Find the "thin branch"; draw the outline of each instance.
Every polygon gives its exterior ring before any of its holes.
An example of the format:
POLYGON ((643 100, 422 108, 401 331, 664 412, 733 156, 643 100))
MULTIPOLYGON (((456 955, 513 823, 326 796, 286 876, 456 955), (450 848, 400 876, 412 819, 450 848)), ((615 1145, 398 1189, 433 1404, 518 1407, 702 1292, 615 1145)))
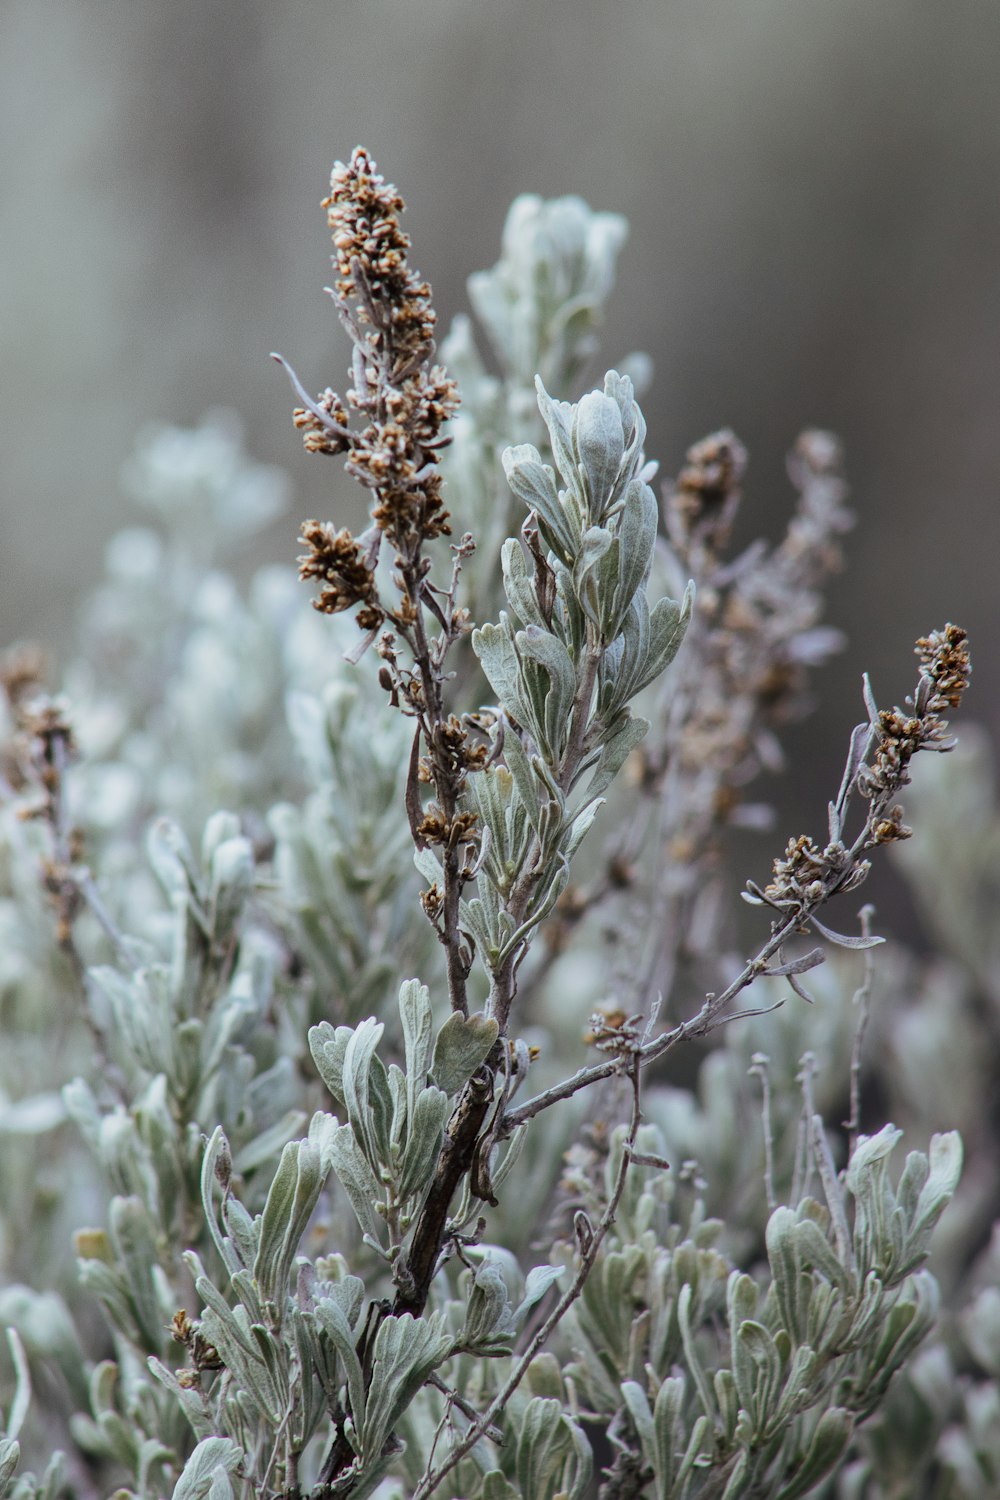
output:
MULTIPOLYGON (((852 999, 857 1012, 850 1067, 850 1115, 844 1126, 849 1131, 848 1160, 854 1154, 860 1127, 860 1086, 863 1046, 870 1014, 870 1005, 874 974, 874 956, 872 948, 865 951, 863 978, 852 999)), ((859 914, 864 935, 869 937, 874 908, 871 904, 866 904, 859 914)))

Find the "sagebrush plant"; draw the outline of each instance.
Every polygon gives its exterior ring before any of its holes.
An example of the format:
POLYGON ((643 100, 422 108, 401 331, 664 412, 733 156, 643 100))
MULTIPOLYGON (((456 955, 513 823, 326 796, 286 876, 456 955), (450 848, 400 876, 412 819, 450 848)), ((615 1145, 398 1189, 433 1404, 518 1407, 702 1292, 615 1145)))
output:
POLYGON ((411 267, 400 198, 360 147, 332 176, 333 301, 354 348, 350 389, 311 397, 289 367, 307 450, 341 457, 371 500, 367 530, 306 521, 299 573, 318 588, 309 612, 287 568, 264 569, 243 592, 219 563, 287 503, 286 481, 246 459, 231 417, 149 435, 128 470, 128 486, 159 523, 117 537, 58 696, 47 693, 42 653, 22 645, 4 657, 0 989, 5 1038, 0 1065, 0 1320, 10 1327, 0 1494, 97 1496, 552 1500, 562 1497, 973 1497, 1000 1492, 1000 1250, 985 1248, 1000 1172, 988 1062, 1000 1028, 1000 979, 990 899, 1000 881, 1000 838, 985 752, 973 734, 952 775, 913 788, 930 834, 902 863, 941 943, 936 958, 876 957, 872 908, 826 907, 861 886, 875 851, 909 839, 898 798, 918 753, 951 749, 945 716, 958 706, 971 671, 964 631, 950 624, 917 642, 917 684, 901 706, 880 710, 869 684, 823 838, 795 837, 746 895, 761 923, 753 956, 740 958, 724 872, 729 827, 770 825, 746 789, 781 764, 780 727, 808 707, 807 677, 840 641, 819 621, 850 518, 836 440, 805 432, 788 462, 798 501, 783 541, 728 554, 747 458, 731 431, 698 442, 658 499, 637 394, 650 369, 637 354, 581 394, 626 225, 576 199, 516 201, 497 266, 468 283, 489 357, 461 318, 436 354, 431 290, 411 267), (937 1238, 938 1280, 925 1267, 931 1232, 955 1195, 937 1238), (891 1167, 902 1127, 922 1145, 891 1167))

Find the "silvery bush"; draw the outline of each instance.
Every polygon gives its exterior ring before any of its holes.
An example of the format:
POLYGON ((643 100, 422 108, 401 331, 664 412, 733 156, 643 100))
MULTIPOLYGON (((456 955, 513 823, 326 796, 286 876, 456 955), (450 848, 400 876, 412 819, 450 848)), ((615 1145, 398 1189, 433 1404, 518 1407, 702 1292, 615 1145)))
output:
POLYGON ((555 1500, 559 1497, 978 1497, 1000 1490, 1000 1239, 989 1237, 1000 1172, 990 1093, 1000 1008, 995 912, 1000 844, 988 748, 975 732, 941 761, 970 669, 964 632, 950 624, 917 642, 917 681, 900 707, 880 708, 868 681, 822 837, 792 837, 738 921, 725 857, 734 825, 774 833, 753 783, 782 766, 781 728, 807 709, 811 673, 841 643, 821 614, 851 520, 836 439, 809 431, 791 449, 792 517, 779 543, 729 548, 748 456, 728 430, 695 444, 675 480, 657 484, 638 398, 651 370, 637 353, 593 383, 598 333, 627 226, 573 198, 516 200, 496 267, 469 278, 470 306, 436 351, 430 289, 411 267, 400 198, 360 148, 331 178, 335 307, 354 348, 349 390, 311 396, 285 361, 307 450, 340 457, 369 496, 368 530, 305 522, 299 574, 314 586, 314 612, 284 563, 236 584, 238 549, 289 503, 287 481, 249 459, 233 417, 148 433, 125 472, 143 523, 116 537, 55 694, 37 647, 5 654, 0 879, 0 1250, 9 1357, 3 1370, 0 1492, 14 1496, 345 1497, 555 1500), (910 882, 938 951, 920 959, 884 947, 856 891, 884 845, 910 882), (898 799, 918 754, 913 841, 898 799))

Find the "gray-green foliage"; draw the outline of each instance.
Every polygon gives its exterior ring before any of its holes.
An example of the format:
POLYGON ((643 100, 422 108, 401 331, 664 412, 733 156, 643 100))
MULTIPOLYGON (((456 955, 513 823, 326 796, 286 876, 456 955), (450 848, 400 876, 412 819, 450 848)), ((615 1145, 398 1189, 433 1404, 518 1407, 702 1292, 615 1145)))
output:
MULTIPOLYGON (((442 349, 465 394, 446 465, 449 507, 479 543, 462 574, 475 654, 456 655, 455 710, 475 715, 484 753, 461 794, 477 843, 459 913, 472 1010, 448 1009, 440 947, 426 915, 445 874, 433 844, 412 852, 413 726, 389 710, 375 666, 339 659, 351 636, 306 609, 286 569, 267 569, 241 590, 220 561, 285 504, 284 481, 248 461, 228 420, 150 435, 128 469, 128 486, 158 524, 117 538, 65 677, 79 757, 60 770, 62 803, 20 818, 33 793, 25 702, 11 689, 0 813, 0 1243, 12 1373, 3 1390, 0 1495, 249 1500, 250 1495, 518 1500, 803 1496, 890 1500, 910 1464, 913 1496, 968 1500, 1000 1485, 1000 1253, 982 1254, 967 1307, 932 1336, 942 1294, 924 1260, 941 1213, 941 1282, 954 1307, 1000 1176, 1000 1155, 983 1120, 990 1079, 970 1016, 985 993, 992 1041, 999 1031, 987 900, 965 888, 951 788, 922 790, 934 843, 918 847, 910 872, 951 953, 932 967, 900 957, 863 979, 856 954, 817 970, 812 1009, 790 994, 761 961, 759 1018, 730 1027, 686 1087, 645 1077, 630 1128, 626 1074, 656 1018, 614 1015, 616 997, 638 993, 600 929, 603 896, 649 912, 677 826, 642 756, 696 689, 700 656, 672 699, 669 669, 693 614, 682 559, 665 545, 632 377, 620 370, 579 396, 626 227, 576 200, 521 198, 510 212, 499 265, 470 279, 470 297, 499 369, 489 373, 463 318, 442 349), (896 1125, 843 1137, 854 1037, 871 1010, 863 1072, 918 1145, 895 1170, 896 1125), (514 1107, 596 1057, 615 1060, 591 1089, 518 1119, 514 1107), (580 867, 594 911, 587 937, 562 957, 580 867), (448 1184, 425 1302, 415 1265, 443 1182, 448 1184), (470 1158, 449 1178, 449 1155, 474 1109, 482 1123, 470 1158), (966 1093, 954 1109, 937 1064, 944 1046, 966 1093), (643 826, 641 862, 628 866, 624 826, 643 826), (975 1167, 961 1187, 958 1122, 975 1167), (598 1000, 610 1011, 590 1021, 596 1054, 578 1041, 598 1000), (943 861, 951 872, 947 903, 936 900, 943 861), (67 1270, 71 1226, 80 1274, 67 1270), (518 1363, 538 1327, 547 1339, 518 1363)), ((977 819, 974 868, 984 889, 995 876, 996 823, 977 819)))

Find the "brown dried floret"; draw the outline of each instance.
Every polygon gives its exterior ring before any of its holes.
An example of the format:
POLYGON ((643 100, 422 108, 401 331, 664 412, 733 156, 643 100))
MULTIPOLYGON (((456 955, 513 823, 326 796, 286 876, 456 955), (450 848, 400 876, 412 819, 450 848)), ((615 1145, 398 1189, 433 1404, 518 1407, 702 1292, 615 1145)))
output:
POLYGON ((944 628, 918 640, 915 647, 923 674, 934 683, 934 692, 927 707, 938 713, 946 707, 957 708, 970 679, 971 664, 966 631, 949 622, 944 628))
POLYGON ((717 550, 725 544, 738 504, 747 462, 746 448, 731 430, 723 429, 696 443, 687 452, 685 466, 679 475, 668 503, 674 522, 687 532, 704 531, 712 547, 717 550))
POLYGON ((345 610, 357 603, 364 603, 370 622, 367 626, 358 618, 363 628, 375 628, 383 617, 378 605, 373 573, 364 548, 347 528, 336 530, 330 523, 308 520, 301 527, 300 541, 309 549, 299 557, 299 575, 302 580, 317 579, 322 583, 321 593, 312 603, 321 612, 332 614, 345 610))

